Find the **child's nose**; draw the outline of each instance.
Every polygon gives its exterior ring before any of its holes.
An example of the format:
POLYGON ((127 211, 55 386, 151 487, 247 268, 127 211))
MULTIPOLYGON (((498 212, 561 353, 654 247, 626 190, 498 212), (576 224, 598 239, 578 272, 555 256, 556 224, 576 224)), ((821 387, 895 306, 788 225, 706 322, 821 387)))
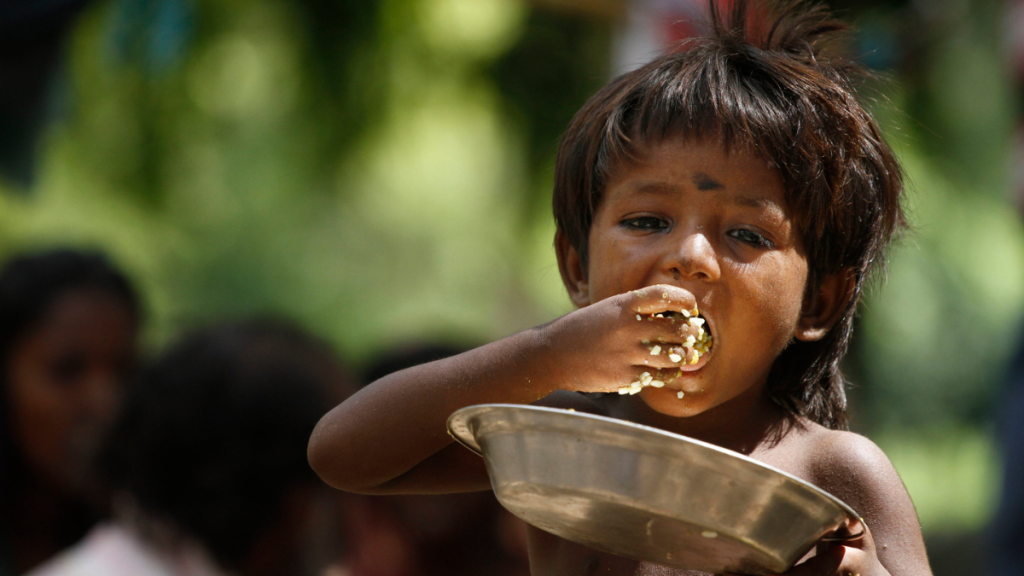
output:
POLYGON ((681 239, 674 253, 670 258, 671 272, 676 279, 686 278, 710 281, 717 280, 721 274, 714 248, 706 236, 698 230, 687 234, 681 239))

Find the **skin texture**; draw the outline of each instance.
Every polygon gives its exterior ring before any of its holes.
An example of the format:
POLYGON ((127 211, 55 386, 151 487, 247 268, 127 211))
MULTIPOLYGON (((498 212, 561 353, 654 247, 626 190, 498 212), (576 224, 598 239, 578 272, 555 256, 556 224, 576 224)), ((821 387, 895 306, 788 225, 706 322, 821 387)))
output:
MULTIPOLYGON (((669 430, 743 453, 813 482, 841 498, 862 514, 872 532, 853 545, 822 548, 816 557, 792 570, 790 575, 914 575, 930 573, 915 512, 895 470, 877 447, 858 435, 834 431, 783 413, 765 394, 766 380, 774 358, 794 339, 813 340, 823 337, 842 313, 851 290, 848 272, 826 278, 812 301, 805 300, 808 264, 778 173, 756 156, 739 150, 728 153, 716 143, 671 139, 647 147, 634 162, 617 168, 608 181, 589 236, 587 264, 560 233, 555 239, 563 281, 577 310, 549 323, 449 359, 398 372, 369 386, 324 417, 310 440, 310 462, 323 479, 341 489, 370 493, 435 492, 489 488, 481 460, 450 441, 443 422, 457 407, 488 402, 533 402, 600 413, 669 430), (691 310, 696 306, 706 319, 714 338, 713 350, 695 365, 679 366, 664 354, 652 355, 648 343, 679 344, 686 333, 669 318, 644 318, 656 312, 691 310), (646 370, 667 383, 664 388, 646 388, 635 396, 612 395, 599 403, 564 391, 609 392, 634 380, 646 370)), ((534 575, 647 574, 689 574, 681 571, 600 553, 530 528, 531 571, 534 575)))

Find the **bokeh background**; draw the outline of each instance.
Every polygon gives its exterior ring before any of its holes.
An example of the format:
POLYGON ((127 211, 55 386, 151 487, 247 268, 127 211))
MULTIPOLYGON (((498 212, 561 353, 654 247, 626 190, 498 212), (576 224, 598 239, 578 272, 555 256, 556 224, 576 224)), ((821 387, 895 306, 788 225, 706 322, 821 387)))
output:
MULTIPOLYGON (((570 311, 555 265, 550 197, 554 153, 560 133, 582 101, 635 58, 637 33, 674 2, 648 0, 41 0, 32 4, 59 15, 49 30, 18 25, 18 8, 10 13, 0 70, 0 102, 9 110, 0 121, 0 256, 56 243, 103 248, 136 279, 147 301, 146 342, 155 349, 184 327, 212 320, 271 313, 290 317, 328 339, 357 367, 381 350, 415 340, 464 344, 496 338, 570 311)), ((913 231, 893 250, 886 280, 875 284, 864 304, 847 370, 853 380, 854 426, 887 450, 915 500, 937 574, 973 574, 998 497, 1001 466, 991 424, 1024 310, 1024 234, 1016 201, 1023 183, 1018 152, 1024 12, 1017 3, 992 0, 835 0, 831 5, 858 27, 847 48, 879 77, 864 92, 906 169, 913 231)))

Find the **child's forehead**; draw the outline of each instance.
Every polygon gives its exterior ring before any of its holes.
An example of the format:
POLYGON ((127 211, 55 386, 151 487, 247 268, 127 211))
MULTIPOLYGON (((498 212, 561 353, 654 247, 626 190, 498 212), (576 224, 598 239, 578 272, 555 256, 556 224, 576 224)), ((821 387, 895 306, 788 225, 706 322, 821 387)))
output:
POLYGON ((603 200, 610 189, 614 189, 625 181, 631 181, 634 186, 657 187, 659 180, 678 183, 686 182, 703 191, 752 187, 764 192, 776 192, 780 194, 779 201, 786 202, 785 186, 780 172, 772 161, 764 158, 749 145, 728 144, 719 139, 676 136, 671 136, 662 139, 638 143, 611 164, 604 180, 606 184, 602 194, 603 200))
POLYGON ((619 164, 627 165, 632 162, 648 162, 659 152, 672 147, 681 154, 708 156, 712 155, 730 158, 740 158, 774 168, 773 160, 764 156, 755 142, 735 139, 728 140, 720 134, 686 134, 673 132, 664 135, 650 136, 637 135, 631 138, 628 149, 624 150, 619 164))

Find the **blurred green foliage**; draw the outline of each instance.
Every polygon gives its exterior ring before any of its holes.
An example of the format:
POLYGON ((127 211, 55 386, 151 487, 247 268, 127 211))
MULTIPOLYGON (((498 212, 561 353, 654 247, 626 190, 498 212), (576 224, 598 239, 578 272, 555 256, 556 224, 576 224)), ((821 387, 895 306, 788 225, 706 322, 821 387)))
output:
MULTIPOLYGON (((149 302, 149 342, 157 346, 180 328, 212 319, 264 313, 287 314, 327 337, 357 363, 379 349, 417 338, 477 342, 540 323, 568 310, 551 247, 550 184, 557 137, 586 97, 606 81, 614 27, 609 22, 534 8, 520 0, 379 0, 375 1, 283 0, 119 0, 98 4, 81 20, 70 43, 67 87, 73 112, 47 134, 37 183, 31 195, 0 194, 0 250, 6 253, 56 241, 106 248, 138 280, 149 302)), ((999 4, 993 1, 916 3, 847 1, 840 4, 857 23, 880 38, 863 55, 894 66, 873 107, 908 171, 913 230, 893 252, 888 275, 868 296, 849 363, 858 428, 880 439, 908 483, 926 527, 978 527, 986 520, 997 469, 986 422, 1024 307, 1024 236, 1017 215, 1003 199, 1009 186, 1008 144, 1018 111, 1017 96, 1000 52, 999 4), (879 50, 899 44, 899 61, 879 50)))
POLYGON ((111 251, 142 282, 151 303, 150 339, 157 343, 182 326, 210 318, 274 312, 295 317, 338 343, 354 360, 395 342, 413 338, 484 339, 532 325, 568 309, 549 247, 554 229, 545 215, 546 173, 559 131, 585 97, 604 82, 606 23, 535 12, 517 0, 452 0, 357 2, 196 2, 192 8, 189 47, 173 65, 152 66, 153 10, 127 9, 140 2, 124 0, 97 6, 78 26, 69 54, 74 113, 49 134, 40 181, 30 198, 3 196, 4 249, 57 241, 97 244, 111 251), (550 59, 553 68, 532 65, 547 49, 562 55, 550 59), (125 39, 125 19, 138 18, 125 39), (536 98, 557 104, 537 108, 536 98))

